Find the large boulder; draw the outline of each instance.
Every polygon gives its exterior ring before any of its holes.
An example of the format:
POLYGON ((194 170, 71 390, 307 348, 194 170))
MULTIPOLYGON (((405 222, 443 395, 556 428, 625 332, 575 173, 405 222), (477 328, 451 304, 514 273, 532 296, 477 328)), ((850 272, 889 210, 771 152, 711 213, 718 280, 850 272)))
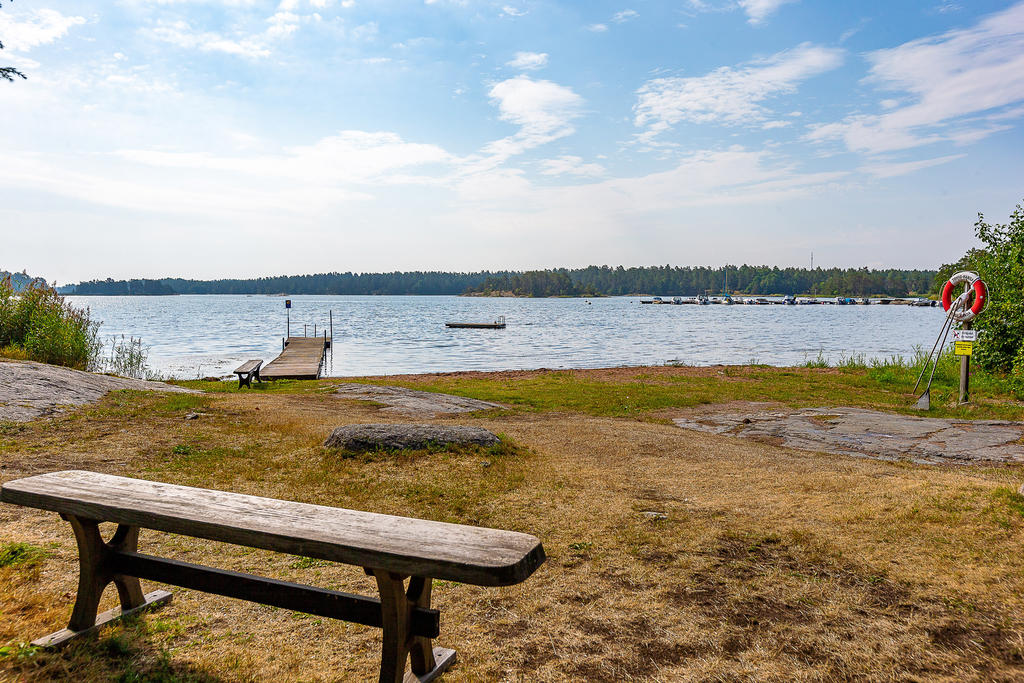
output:
POLYGON ((431 445, 471 445, 490 446, 499 443, 498 437, 490 431, 479 427, 424 424, 359 424, 336 427, 324 443, 324 447, 356 451, 415 449, 425 448, 431 445))

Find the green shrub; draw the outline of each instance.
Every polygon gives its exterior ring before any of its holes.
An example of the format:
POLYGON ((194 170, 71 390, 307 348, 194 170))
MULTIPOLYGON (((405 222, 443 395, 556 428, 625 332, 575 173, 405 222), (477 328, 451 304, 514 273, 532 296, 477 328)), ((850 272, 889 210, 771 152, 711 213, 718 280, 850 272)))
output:
POLYGON ((65 302, 62 296, 44 282, 36 281, 16 292, 9 276, 0 281, 0 348, 10 348, 17 357, 19 350, 32 360, 86 370, 99 367, 101 346, 98 340, 99 323, 91 320, 89 309, 76 309, 65 302))

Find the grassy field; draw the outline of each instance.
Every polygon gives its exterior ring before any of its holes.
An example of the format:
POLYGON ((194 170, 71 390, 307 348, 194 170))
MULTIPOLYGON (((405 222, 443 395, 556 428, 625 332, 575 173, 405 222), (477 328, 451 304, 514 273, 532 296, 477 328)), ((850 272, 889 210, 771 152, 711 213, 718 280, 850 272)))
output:
MULTIPOLYGON (((372 404, 331 396, 334 381, 286 382, 239 393, 232 383, 186 383, 209 391, 206 395, 110 394, 101 402, 55 418, 24 424, 0 424, 0 481, 45 471, 78 468, 344 507, 524 531, 542 538, 549 560, 525 584, 495 590, 437 581, 434 601, 442 615, 441 645, 457 648, 460 660, 443 681, 901 680, 1019 680, 1024 678, 1024 571, 1019 558, 1024 526, 1024 499, 1015 492, 1024 475, 1021 467, 951 468, 885 462, 801 451, 678 429, 667 423, 671 416, 754 400, 792 406, 854 405, 902 412, 913 399, 903 379, 907 368, 774 368, 770 367, 642 368, 563 372, 470 373, 380 378, 371 380, 503 402, 509 409, 435 420, 483 426, 503 435, 504 449, 406 452, 353 456, 323 450, 320 444, 333 427, 346 423, 407 421, 372 404)), ((77 559, 70 528, 55 515, 3 505, 0 509, 0 680, 281 681, 374 680, 379 656, 378 630, 178 589, 171 605, 54 655, 22 644, 65 625, 75 596, 77 559)), ((143 530, 139 548, 144 552, 367 594, 375 588, 360 569, 143 530)), ((951 381, 943 375, 933 393, 934 414, 1023 420, 1024 405, 1001 392, 997 380, 978 378, 975 407, 950 406, 951 381)))

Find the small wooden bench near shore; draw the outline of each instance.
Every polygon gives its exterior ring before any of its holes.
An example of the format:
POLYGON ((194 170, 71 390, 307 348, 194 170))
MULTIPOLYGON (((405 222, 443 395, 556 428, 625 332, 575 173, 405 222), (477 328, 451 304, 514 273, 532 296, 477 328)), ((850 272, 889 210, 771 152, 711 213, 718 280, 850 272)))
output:
POLYGON ((527 534, 342 509, 80 471, 62 471, 33 476, 5 483, 0 490, 0 501, 57 512, 73 527, 79 550, 80 569, 78 593, 68 628, 33 642, 38 646, 58 646, 122 616, 171 599, 169 591, 142 592, 140 578, 317 615, 383 628, 380 681, 413 683, 433 680, 455 662, 455 650, 432 647, 432 639, 439 635, 439 611, 429 608, 433 578, 485 586, 505 586, 525 581, 546 558, 539 540, 527 534), (375 578, 381 597, 377 599, 142 554, 136 551, 140 527, 359 566, 375 578), (112 582, 116 586, 122 607, 97 615, 101 593, 112 582), (97 526, 103 521, 119 524, 110 541, 103 541, 97 526), (404 671, 411 659, 411 673, 404 671))
POLYGON ((257 382, 261 382, 260 371, 263 361, 260 359, 254 359, 246 361, 233 372, 238 376, 239 389, 245 386, 251 387, 251 381, 254 377, 257 382))

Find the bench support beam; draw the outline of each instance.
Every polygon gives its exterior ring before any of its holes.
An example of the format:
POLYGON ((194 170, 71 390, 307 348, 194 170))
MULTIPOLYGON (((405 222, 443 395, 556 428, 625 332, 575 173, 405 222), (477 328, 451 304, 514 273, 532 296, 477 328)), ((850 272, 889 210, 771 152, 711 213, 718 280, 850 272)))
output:
POLYGON ((404 582, 405 576, 387 571, 367 568, 367 572, 376 578, 380 594, 381 610, 383 621, 383 639, 379 683, 427 683, 435 679, 455 662, 456 654, 454 650, 432 647, 431 639, 415 633, 412 621, 414 613, 419 610, 429 609, 432 584, 432 578, 410 577, 407 591, 404 582), (406 672, 406 661, 410 661, 410 671, 406 672))
MULTIPOLYGON (((119 571, 132 576, 205 592, 329 618, 339 619, 377 628, 383 627, 381 603, 378 599, 222 569, 213 568, 134 552, 118 552, 110 554, 109 563, 119 571)), ((439 612, 429 608, 429 600, 425 608, 418 607, 410 612, 410 627, 417 636, 431 638, 439 635, 439 612)))

